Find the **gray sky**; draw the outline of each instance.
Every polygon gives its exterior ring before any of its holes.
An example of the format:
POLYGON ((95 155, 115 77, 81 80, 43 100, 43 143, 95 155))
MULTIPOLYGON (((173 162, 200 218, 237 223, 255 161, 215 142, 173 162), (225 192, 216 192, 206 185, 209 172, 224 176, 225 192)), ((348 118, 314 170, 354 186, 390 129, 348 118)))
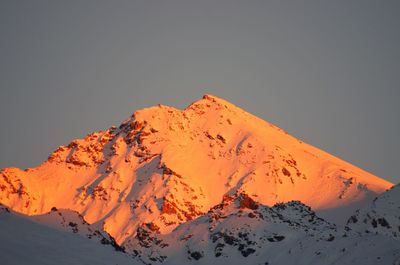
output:
POLYGON ((215 94, 280 127, 299 138, 397 184, 400 180, 398 169, 400 162, 399 118, 400 80, 400 1, 222 1, 216 0, 186 1, 21 1, 0 1, 0 119, 2 126, 0 133, 0 167, 18 166, 23 168, 38 165, 58 146, 93 131, 117 125, 135 110, 160 103, 182 108, 206 93, 215 94))

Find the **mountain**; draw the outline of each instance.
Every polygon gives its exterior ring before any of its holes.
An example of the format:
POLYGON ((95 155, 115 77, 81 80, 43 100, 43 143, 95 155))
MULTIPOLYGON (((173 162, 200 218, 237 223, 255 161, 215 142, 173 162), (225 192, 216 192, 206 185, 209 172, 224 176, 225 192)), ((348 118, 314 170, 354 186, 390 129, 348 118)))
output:
MULTIPOLYGON (((308 264, 317 264, 333 245, 337 252, 332 258, 344 256, 341 246, 360 241, 358 247, 344 247, 356 253, 361 252, 376 240, 385 247, 369 254, 393 252, 393 248, 385 248, 397 239, 382 234, 368 235, 354 232, 352 240, 342 239, 342 227, 357 208, 368 207, 376 196, 390 188, 392 184, 288 135, 285 131, 248 113, 228 102, 215 96, 206 95, 183 110, 161 105, 136 111, 118 127, 114 126, 105 131, 95 132, 56 149, 44 163, 37 167, 28 169, 7 168, 0 171, 0 202, 15 211, 29 216, 47 214, 54 208, 74 211, 95 228, 106 231, 117 243, 144 263, 161 262, 173 264, 183 258, 189 262, 201 260, 205 263, 211 259, 225 257, 235 264, 235 257, 254 259, 253 263, 261 261, 256 256, 271 260, 277 249, 293 252, 293 263, 299 258, 299 253, 308 253, 304 261, 308 264)), ((277 265, 290 260, 276 258, 277 265)), ((349 222, 347 229, 354 231, 349 222)))
MULTIPOLYGON (((105 233, 86 223, 80 215, 73 211, 52 209, 52 211, 44 215, 31 217, 15 213, 7 208, 0 206, 0 261, 6 265, 23 264, 35 265, 52 264, 163 264, 167 265, 180 264, 254 264, 316 264, 363 264, 367 265, 380 264, 400 265, 400 245, 397 237, 388 236, 384 228, 373 232, 363 231, 366 222, 354 223, 354 215, 348 220, 351 226, 339 227, 320 218, 307 206, 297 201, 276 204, 272 207, 261 205, 250 198, 243 193, 232 196, 225 196, 222 202, 211 209, 204 215, 181 225, 169 234, 161 234, 153 225, 145 225, 138 229, 136 234, 126 245, 133 250, 130 257, 122 249, 115 246, 112 239, 105 233), (100 240, 100 244, 94 244, 100 240), (66 233, 69 229, 71 234, 66 233)), ((389 227, 400 227, 400 219, 393 219, 389 227)), ((400 200, 389 202, 390 206, 400 209, 400 200)), ((382 213, 386 212, 373 204, 365 208, 373 207, 382 213)), ((399 190, 395 188, 390 194, 400 195, 399 190)), ((385 193, 376 200, 386 200, 387 194, 385 193)), ((390 209, 386 214, 394 214, 390 209)), ((387 229, 388 225, 381 226, 387 229)))
MULTIPOLYGON (((276 264, 280 265, 315 264, 336 264, 340 265, 361 264, 367 265, 382 264, 400 265, 400 246, 398 238, 389 237, 379 231, 375 233, 358 233, 363 226, 344 227, 336 226, 320 218, 307 206, 297 201, 276 204, 272 207, 261 205, 242 193, 234 196, 225 197, 222 203, 217 205, 206 214, 193 220, 181 225, 175 230, 168 234, 162 234, 150 227, 145 226, 138 231, 137 235, 129 240, 127 246, 134 249, 138 258, 146 264, 157 264, 161 263, 166 265, 181 264, 230 264, 234 265, 247 264, 257 264, 264 265, 276 264)), ((400 223, 399 219, 393 221, 393 227, 398 227, 400 223)), ((396 207, 400 207, 400 201, 396 201, 396 207)))
POLYGON ((60 211, 55 209, 49 213, 39 218, 47 225, 34 220, 30 217, 18 214, 0 204, 0 263, 6 265, 16 264, 21 265, 52 265, 57 264, 61 265, 80 264, 84 265, 101 264, 107 265, 111 264, 130 265, 135 265, 130 256, 121 251, 116 251, 112 245, 112 239, 102 231, 96 230, 91 231, 90 225, 84 223, 80 217, 75 213, 68 211, 60 211), (61 226, 63 222, 58 222, 58 218, 63 219, 65 226, 61 226), (68 232, 69 228, 74 231, 68 232))
POLYGON ((380 196, 374 199, 372 203, 361 209, 358 209, 355 214, 351 216, 347 223, 347 226, 363 234, 367 234, 371 233, 378 234, 383 234, 396 239, 400 239, 400 184, 398 184, 380 196))

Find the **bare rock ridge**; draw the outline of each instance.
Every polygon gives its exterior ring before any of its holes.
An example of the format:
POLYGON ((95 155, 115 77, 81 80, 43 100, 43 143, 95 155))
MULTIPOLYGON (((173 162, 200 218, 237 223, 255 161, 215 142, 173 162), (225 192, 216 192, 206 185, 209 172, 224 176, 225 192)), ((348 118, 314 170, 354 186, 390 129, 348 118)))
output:
MULTIPOLYGON (((16 212, 28 215, 39 215, 49 213, 53 207, 73 210, 80 214, 87 222, 103 229, 129 251, 133 251, 144 260, 162 262, 166 259, 162 249, 180 245, 171 243, 178 236, 184 238, 191 234, 195 236, 178 241, 202 240, 193 225, 205 226, 210 233, 209 238, 220 244, 215 253, 223 257, 226 244, 238 250, 239 255, 248 256, 258 249, 242 242, 252 242, 250 234, 242 237, 237 233, 232 242, 224 229, 229 226, 230 219, 245 218, 258 227, 271 218, 281 226, 299 226, 308 235, 312 229, 301 221, 288 222, 284 217, 286 207, 293 209, 290 213, 302 211, 307 215, 301 217, 327 227, 326 231, 333 235, 334 226, 312 215, 332 211, 344 224, 348 218, 344 213, 344 209, 352 211, 369 204, 375 197, 390 188, 392 184, 305 143, 289 135, 281 129, 250 114, 228 102, 215 96, 206 95, 183 110, 161 105, 136 111, 118 127, 114 126, 106 130, 89 134, 55 150, 44 163, 35 168, 26 169, 7 168, 0 171, 0 202, 16 212), (275 204, 290 201, 281 209, 275 204), (223 230, 218 230, 221 221, 227 225, 223 230), (216 213, 226 210, 230 213, 216 213)), ((280 234, 264 234, 255 241, 283 240, 280 234)), ((187 249, 191 258, 196 261, 206 254, 195 249, 187 249)), ((317 235, 324 239, 331 238, 329 233, 317 235)))

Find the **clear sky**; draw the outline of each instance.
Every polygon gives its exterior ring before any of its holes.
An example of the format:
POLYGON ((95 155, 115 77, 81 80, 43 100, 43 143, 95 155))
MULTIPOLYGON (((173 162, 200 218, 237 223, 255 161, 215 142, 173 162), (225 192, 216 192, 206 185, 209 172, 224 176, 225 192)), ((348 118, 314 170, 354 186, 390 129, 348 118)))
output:
POLYGON ((396 183, 400 182, 399 164, 400 132, 400 1, 322 1, 221 1, 217 0, 183 1, 55 1, 4 0, 0 2, 0 167, 31 167, 39 164, 58 146, 93 131, 117 125, 135 110, 160 103, 183 108, 206 93, 215 94, 276 125, 303 140, 377 175, 396 183))

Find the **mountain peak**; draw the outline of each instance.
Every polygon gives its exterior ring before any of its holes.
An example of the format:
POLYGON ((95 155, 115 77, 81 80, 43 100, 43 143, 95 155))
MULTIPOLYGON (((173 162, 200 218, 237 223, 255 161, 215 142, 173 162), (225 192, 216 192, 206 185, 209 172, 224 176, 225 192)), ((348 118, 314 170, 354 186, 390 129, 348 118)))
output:
POLYGON ((240 109, 232 103, 222 98, 210 94, 206 94, 200 99, 195 101, 186 108, 185 110, 189 110, 196 107, 203 106, 209 107, 216 106, 223 107, 218 109, 221 109, 219 110, 226 109, 226 110, 231 109, 229 110, 240 109))
POLYGON ((220 105, 233 106, 235 105, 226 100, 222 98, 218 97, 214 95, 208 94, 204 94, 206 95, 203 95, 202 99, 198 101, 205 100, 209 102, 218 104, 220 105))

